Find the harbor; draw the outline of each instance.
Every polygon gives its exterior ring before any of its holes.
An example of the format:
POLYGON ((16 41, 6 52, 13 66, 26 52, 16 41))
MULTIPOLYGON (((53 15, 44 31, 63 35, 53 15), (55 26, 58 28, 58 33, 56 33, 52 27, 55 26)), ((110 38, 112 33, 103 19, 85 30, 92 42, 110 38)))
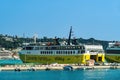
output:
MULTIPOLYGON (((69 70, 80 70, 97 69, 120 69, 120 64, 118 63, 113 62, 112 60, 114 60, 112 56, 110 60, 108 56, 106 60, 106 58, 107 54, 103 48, 103 46, 99 44, 82 44, 79 42, 74 38, 72 38, 72 26, 70 27, 69 36, 67 40, 60 41, 59 38, 55 37, 52 42, 37 42, 37 38, 35 35, 33 39, 34 40, 33 42, 22 45, 21 49, 16 51, 17 50, 12 51, 6 50, 3 48, 0 49, 0 60, 1 58, 0 65, 1 65, 0 70, 3 71, 11 71, 9 70, 16 71, 27 71, 44 70, 63 70, 67 68, 69 70), (105 63, 108 61, 109 63, 105 63), (111 64, 110 62, 111 60, 112 62, 111 64)), ((109 49, 109 53, 112 52, 114 48, 116 48, 116 42, 114 43, 110 43, 107 49, 107 52, 108 52, 109 49), (112 48, 112 51, 111 50, 112 48)), ((117 47, 119 47, 120 43, 119 45, 117 41, 117 47)), ((114 50, 115 51, 117 49, 114 50)), ((118 59, 117 57, 116 59, 118 59)))
POLYGON ((120 22, 119 24, 120 18, 120 0, 0 0, 0 80, 120 80, 120 36, 120 22))

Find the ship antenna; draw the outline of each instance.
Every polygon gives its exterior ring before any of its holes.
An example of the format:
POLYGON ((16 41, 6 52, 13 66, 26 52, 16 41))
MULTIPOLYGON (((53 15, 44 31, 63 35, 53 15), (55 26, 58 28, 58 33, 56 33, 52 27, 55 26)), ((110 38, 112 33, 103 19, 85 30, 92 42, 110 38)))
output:
POLYGON ((68 43, 69 46, 70 44, 71 36, 72 30, 72 26, 71 26, 69 34, 68 43))

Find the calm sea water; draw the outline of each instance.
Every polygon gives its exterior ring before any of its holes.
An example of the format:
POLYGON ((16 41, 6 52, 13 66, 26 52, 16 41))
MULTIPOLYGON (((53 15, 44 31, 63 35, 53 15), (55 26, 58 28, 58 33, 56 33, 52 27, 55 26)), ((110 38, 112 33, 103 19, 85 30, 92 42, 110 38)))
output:
POLYGON ((0 74, 0 80, 120 80, 120 69, 103 69, 99 70, 95 69, 97 70, 82 70, 68 71, 58 70, 44 71, 45 70, 37 71, 22 71, 18 72, 12 71, 1 71, 0 74))

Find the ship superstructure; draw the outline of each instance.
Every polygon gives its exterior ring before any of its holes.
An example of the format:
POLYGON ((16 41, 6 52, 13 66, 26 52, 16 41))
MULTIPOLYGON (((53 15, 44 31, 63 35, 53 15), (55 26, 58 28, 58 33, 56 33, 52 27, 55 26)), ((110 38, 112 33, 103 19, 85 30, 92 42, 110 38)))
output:
POLYGON ((109 62, 120 62, 120 42, 116 41, 112 42, 110 42, 106 50, 106 60, 109 62))

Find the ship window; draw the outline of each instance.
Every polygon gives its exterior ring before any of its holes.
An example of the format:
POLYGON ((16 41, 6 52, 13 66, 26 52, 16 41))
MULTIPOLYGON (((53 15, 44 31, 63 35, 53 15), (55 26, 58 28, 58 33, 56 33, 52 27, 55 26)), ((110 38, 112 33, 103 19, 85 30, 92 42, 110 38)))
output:
POLYGON ((51 54, 54 54, 52 53, 54 52, 50 51, 51 54))
POLYGON ((46 51, 46 54, 48 54, 48 51, 46 51))
POLYGON ((106 52, 110 54, 114 53, 119 54, 120 52, 120 50, 107 50, 106 52))
POLYGON ((41 53, 42 54, 43 54, 42 50, 41 53))
POLYGON ((69 54, 72 54, 71 51, 68 51, 69 54))
POLYGON ((50 54, 53 54, 51 53, 53 52, 49 51, 50 54))
POLYGON ((68 53, 69 54, 70 54, 69 50, 68 53))
POLYGON ((60 51, 57 52, 60 54, 60 51))
POLYGON ((65 51, 65 54, 67 54, 67 51, 65 51))
POLYGON ((24 46, 23 50, 27 49, 25 48, 24 46))
POLYGON ((73 51, 73 54, 75 54, 75 51, 73 51))
POLYGON ((56 47, 51 47, 52 49, 56 49, 56 47))
POLYGON ((44 50, 43 53, 44 54, 45 54, 44 50))
POLYGON ((58 54, 58 51, 56 51, 56 54, 58 54))
POLYGON ((35 50, 39 50, 39 47, 35 47, 35 50))
POLYGON ((60 50, 60 55, 62 53, 60 50))
POLYGON ((33 50, 33 47, 26 47, 26 50, 33 50))
POLYGON ((52 48, 50 47, 46 47, 46 50, 50 50, 52 48))
POLYGON ((85 50, 82 50, 81 53, 85 53, 85 50))
POLYGON ((72 54, 71 50, 70 53, 71 54, 72 54))
POLYGON ((82 53, 80 52, 82 51, 78 50, 78 54, 82 53))
POLYGON ((66 54, 68 54, 68 51, 66 51, 66 54))
POLYGON ((40 50, 44 50, 46 48, 44 47, 40 47, 40 50))
POLYGON ((44 54, 46 54, 46 51, 44 51, 44 54))
POLYGON ((59 54, 59 51, 57 51, 57 54, 59 54))
POLYGON ((48 54, 50 54, 50 51, 48 51, 48 54))

